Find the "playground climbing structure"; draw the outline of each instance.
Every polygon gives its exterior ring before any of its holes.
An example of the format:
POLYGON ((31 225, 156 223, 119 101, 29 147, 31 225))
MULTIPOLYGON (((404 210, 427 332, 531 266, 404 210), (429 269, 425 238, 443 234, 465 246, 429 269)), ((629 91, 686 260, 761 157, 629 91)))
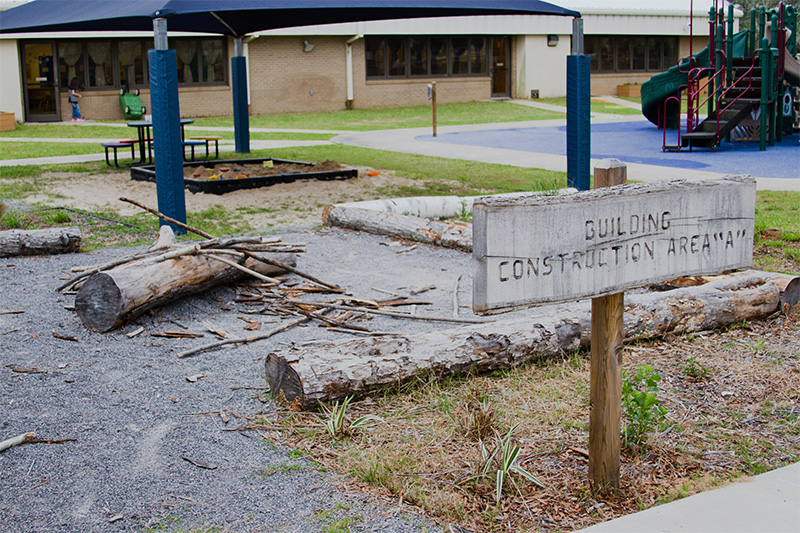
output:
POLYGON ((776 8, 768 10, 763 7, 751 9, 748 29, 734 33, 734 7, 729 4, 727 16, 716 0, 709 11, 709 42, 704 49, 683 59, 666 72, 655 75, 642 86, 642 111, 646 117, 664 131, 662 150, 671 151, 698 147, 714 149, 724 141, 758 141, 762 151, 792 133, 798 122, 796 101, 800 82, 800 64, 796 57, 798 53, 797 26, 798 11, 796 7, 782 3, 776 8), (686 114, 686 121, 681 121, 682 106, 686 114))

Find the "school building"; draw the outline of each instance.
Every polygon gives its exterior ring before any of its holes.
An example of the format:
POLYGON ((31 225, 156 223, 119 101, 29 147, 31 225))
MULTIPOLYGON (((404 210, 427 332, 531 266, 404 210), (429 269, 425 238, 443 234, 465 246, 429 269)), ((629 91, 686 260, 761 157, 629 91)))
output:
MULTIPOLYGON (((563 16, 514 15, 374 21, 266 31, 243 38, 248 68, 248 95, 251 115, 427 104, 427 84, 436 80, 439 103, 506 98, 558 97, 566 95, 566 56, 571 53, 572 20, 563 16)), ((67 87, 74 77, 86 88, 80 102, 82 114, 91 119, 123 119, 118 97, 122 88, 139 89, 143 104, 149 109, 147 50, 153 47, 152 33, 75 33, 0 34, 0 62, 4 70, 0 82, 0 111, 13 112, 17 121, 59 121, 71 118, 67 87)), ((707 42, 709 5, 696 0, 691 14, 688 0, 648 9, 638 0, 554 0, 555 4, 581 12, 584 21, 585 53, 591 55, 592 95, 614 95, 620 85, 639 83, 677 63, 680 58, 703 48, 707 42)), ((176 50, 181 113, 183 117, 232 116, 230 58, 234 52, 234 39, 213 35, 169 33, 169 46, 176 50)))

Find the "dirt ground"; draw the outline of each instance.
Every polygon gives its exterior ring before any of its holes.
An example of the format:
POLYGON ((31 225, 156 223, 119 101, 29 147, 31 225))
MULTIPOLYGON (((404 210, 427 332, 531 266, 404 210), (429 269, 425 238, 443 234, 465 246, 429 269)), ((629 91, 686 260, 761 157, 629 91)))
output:
MULTIPOLYGON (((386 196, 386 192, 405 185, 418 185, 414 180, 399 177, 388 171, 359 167, 358 177, 344 180, 299 179, 291 183, 282 183, 256 189, 246 189, 229 192, 222 195, 186 192, 186 211, 201 211, 216 207, 238 212, 255 231, 266 231, 308 229, 320 225, 323 206, 334 203, 374 199, 386 196)), ((30 203, 39 202, 51 205, 94 211, 110 208, 125 216, 134 215, 142 212, 138 207, 118 201, 119 196, 126 197, 153 207, 157 207, 156 184, 151 182, 131 180, 129 169, 117 172, 98 174, 51 173, 42 178, 52 182, 48 194, 32 195, 25 200, 30 203)))

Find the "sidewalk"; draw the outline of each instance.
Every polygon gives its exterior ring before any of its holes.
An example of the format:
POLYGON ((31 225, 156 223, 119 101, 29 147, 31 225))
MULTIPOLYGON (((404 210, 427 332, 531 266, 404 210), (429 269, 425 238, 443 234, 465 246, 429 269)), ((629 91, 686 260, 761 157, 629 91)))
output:
POLYGON ((795 464, 778 469, 716 489, 583 529, 578 533, 645 533, 668 532, 739 533, 800 533, 800 462, 795 464))

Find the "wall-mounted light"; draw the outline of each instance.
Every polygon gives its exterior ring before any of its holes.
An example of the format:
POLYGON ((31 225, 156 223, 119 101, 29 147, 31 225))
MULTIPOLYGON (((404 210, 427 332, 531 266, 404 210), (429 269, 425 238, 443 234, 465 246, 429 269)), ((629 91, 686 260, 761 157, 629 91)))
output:
POLYGON ((307 40, 303 40, 303 51, 307 53, 312 51, 314 49, 315 45, 307 40))
POLYGON ((557 35, 548 35, 547 38, 547 46, 550 47, 556 47, 558 44, 559 40, 559 36, 557 35))

